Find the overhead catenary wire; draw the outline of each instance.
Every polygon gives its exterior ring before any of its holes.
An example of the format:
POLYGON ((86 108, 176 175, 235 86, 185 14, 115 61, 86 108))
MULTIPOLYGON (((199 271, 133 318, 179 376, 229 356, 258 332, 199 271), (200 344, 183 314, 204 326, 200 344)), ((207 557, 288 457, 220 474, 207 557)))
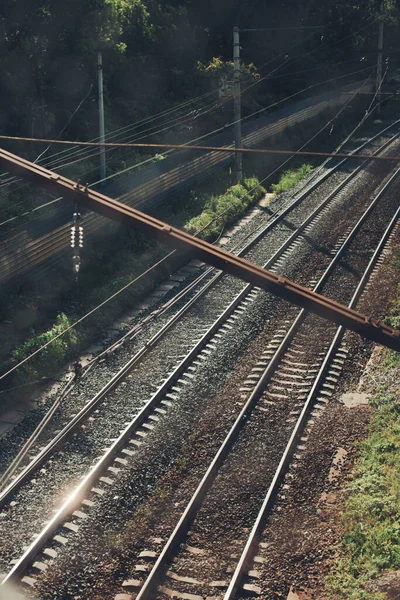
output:
MULTIPOLYGON (((65 125, 60 132, 57 137, 57 140, 61 136, 70 124, 72 120, 75 115, 79 111, 81 107, 89 96, 93 88, 93 84, 91 84, 89 90, 85 96, 78 105, 76 109, 73 112, 65 125)), ((51 145, 49 145, 33 162, 37 164, 44 155, 50 149, 51 145)))
MULTIPOLYGON (((338 112, 322 127, 304 144, 299 148, 298 152, 302 151, 305 147, 321 134, 326 128, 333 124, 340 115, 348 106, 353 99, 354 95, 346 102, 344 106, 340 108, 338 112)), ((263 183, 269 179, 296 156, 293 154, 286 160, 275 169, 266 177, 260 182, 263 183)), ((367 83, 369 79, 373 76, 371 74, 362 84, 359 89, 362 89, 367 83)), ((319 167, 322 168, 329 159, 329 158, 319 167)), ((334 152, 335 156, 337 155, 338 147, 334 152)))
MULTIPOLYGON (((157 120, 170 113, 176 112, 177 111, 216 93, 216 90, 212 90, 199 96, 183 102, 183 103, 142 119, 138 121, 125 126, 119 129, 107 133, 107 137, 114 137, 120 134, 139 127, 140 125, 157 120)), ((57 156, 64 155, 69 152, 74 153, 78 152, 79 150, 75 148, 70 148, 51 155, 38 162, 47 164, 57 156)), ((99 141, 100 137, 95 137, 90 141, 99 141)), ((9 174, 4 173, 0 175, 0 179, 9 174)))
MULTIPOLYGON (((84 160, 97 153, 97 149, 90 149, 77 148, 77 150, 88 153, 87 155, 63 164, 59 168, 63 169, 76 163, 84 160)), ((42 208, 50 205, 52 203, 46 203, 33 209, 27 211, 21 215, 17 215, 0 223, 1 226, 11 222, 29 214, 38 208, 42 208)), ((28 184, 21 182, 19 178, 13 176, 7 183, 7 181, 0 185, 0 191, 15 181, 20 184, 12 191, 27 187, 28 184)), ((183 122, 181 117, 173 119, 168 126, 161 129, 154 128, 153 133, 158 133, 170 128, 171 124, 179 124, 183 122)), ((148 136, 139 136, 131 138, 129 135, 127 138, 121 138, 124 139, 139 140, 148 136)), ((57 161, 47 163, 47 167, 52 167, 53 169, 57 167, 57 161)), ((90 185, 95 185, 95 184, 116 176, 115 172, 114 174, 108 177, 95 182, 90 185)), ((135 166, 139 166, 153 160, 153 157, 136 164, 135 166)), ((14 207, 25 203, 25 199, 13 204, 14 207)), ((97 166, 85 172, 81 175, 86 175, 93 170, 97 170, 97 166)), ((192 120, 191 113, 188 113, 186 120, 192 120)), ((5 207, 0 209, 0 213, 9 210, 5 207)))
MULTIPOLYGON (((241 94, 245 93, 247 90, 260 83, 282 68, 299 61, 313 53, 317 51, 320 48, 315 48, 315 49, 299 58, 288 63, 283 63, 277 67, 272 71, 258 80, 247 86, 247 88, 242 89, 241 94)), ((365 29, 372 23, 378 19, 371 17, 371 22, 352 33, 336 41, 333 45, 336 45, 365 29)), ((299 42, 292 45, 288 50, 289 51, 294 47, 298 45, 303 42, 299 42)), ((263 66, 266 66, 277 59, 275 57, 269 61, 263 66)), ((206 96, 216 91, 216 90, 203 95, 206 96)), ((142 120, 145 121, 153 118, 151 117, 142 120)), ((96 141, 100 138, 95 138, 96 141)), ((202 96, 197 97, 201 98, 202 96)), ((190 103, 191 101, 187 101, 190 103)), ((215 103, 216 105, 219 103, 215 103)), ((196 99, 192 100, 195 101, 196 99)), ((224 101, 221 102, 224 103, 224 101)), ((212 133, 209 134, 212 135, 212 133)))
MULTIPOLYGON (((53 200, 33 209, 30 211, 28 211, 22 215, 15 216, 0 223, 0 227, 11 222, 18 219, 31 213, 52 205, 56 202, 60 201, 62 199, 61 197, 53 200)), ((93 142, 75 142, 61 141, 66 144, 73 143, 71 144, 88 145, 94 146, 100 145, 93 142)), ((301 150, 295 151, 282 151, 276 150, 275 154, 285 153, 292 156, 296 154, 300 154, 301 150)), ((351 97, 349 101, 344 105, 347 106, 348 104, 356 94, 360 93, 360 89, 364 86, 370 77, 368 77, 356 93, 353 92, 351 97)), ((369 113, 369 108, 365 115, 359 124, 346 140, 352 135, 365 120, 369 113)), ((128 143, 126 144, 118 144, 109 144, 114 147, 122 145, 124 147, 136 147, 136 145, 128 143)), ((193 147, 186 145, 179 146, 177 145, 172 147, 172 149, 189 149, 193 147)), ((133 166, 131 166, 121 171, 119 174, 132 170, 133 166)), ((332 155, 319 153, 318 156, 325 156, 329 159, 332 155)), ((145 160, 137 165, 142 165, 148 163, 150 159, 145 159, 145 160)), ((108 176, 104 179, 107 180, 115 177, 116 174, 108 176)), ((206 146, 196 146, 195 149, 206 149, 206 146)), ((239 149, 236 151, 251 151, 251 149, 239 149)), ((273 151, 265 150, 264 153, 273 153, 273 151)), ((217 150, 219 148, 214 147, 208 149, 217 150)), ((88 187, 91 187, 99 182, 95 182, 88 187)), ((29 138, 31 141, 37 138, 29 138)), ((150 147, 160 147, 156 145, 150 147)), ((276 171, 270 174, 272 176, 276 171)), ((278 101, 283 103, 284 100, 278 101)), ((277 171, 278 170, 282 167, 278 167, 277 171)), ((19 138, 12 138, 15 139, 21 139, 19 138)), ((148 148, 148 145, 144 146, 148 148)), ((307 155, 313 155, 308 153, 307 155)), ((291 158, 287 159, 291 161, 291 158)), ((168 148, 171 148, 169 145, 168 148)), ((106 146, 108 145, 106 142, 106 146)), ((229 150, 232 152, 233 150, 229 150)), ((124 197, 125 195, 121 196, 124 197)))
MULTIPOLYGON (((116 174, 111 175, 104 179, 105 181, 121 174, 128 172, 153 160, 153 157, 151 157, 140 162, 121 170, 116 174)), ((260 83, 282 68, 284 68, 289 63, 283 63, 268 74, 264 76, 259 80, 255 81, 246 88, 242 89, 241 94, 245 93, 247 90, 260 83)), ((204 135, 199 138, 194 138, 196 139, 192 141, 199 141, 200 139, 204 139, 226 128, 228 125, 224 125, 223 127, 208 133, 204 135)), ((336 45, 342 41, 348 38, 369 26, 372 23, 370 23, 355 32, 338 40, 334 45, 336 45)), ((95 150, 91 151, 87 149, 86 150, 77 148, 77 151, 87 152, 88 153, 87 157, 91 156, 97 151, 95 150)), ((266 110, 284 101, 282 98, 281 100, 267 107, 262 108, 259 112, 266 110)), ((311 53, 307 53, 307 54, 294 61, 290 61, 289 65, 297 62, 303 58, 309 55, 311 53)), ((73 161, 67 164, 66 166, 79 162, 80 158, 76 161, 73 161)), ((83 174, 87 176, 87 175, 96 168, 93 168, 83 174)), ((98 183, 103 182, 103 180, 98 180, 91 185, 95 185, 98 183)), ((289 50, 300 44, 296 43, 289 48, 289 50)), ((246 119, 258 113, 256 112, 244 118, 246 119)), ((214 110, 214 109, 212 104, 208 110, 214 110)), ((214 106, 219 106, 219 102, 215 102, 214 106)), ((5 224, 9 222, 9 219, 2 223, 5 224)), ((319 49, 317 48, 310 52, 312 53, 319 49)), ((271 59, 267 64, 273 61, 275 59, 271 59)), ((86 157, 85 157, 80 160, 86 160, 86 157)), ((208 92, 210 93, 203 95, 205 96, 213 92, 208 92)), ((205 110, 204 113, 205 114, 209 111, 205 110)), ((114 149, 108 149, 108 151, 112 151, 114 149)), ((287 99, 294 96, 290 96, 285 99, 287 99)), ((22 200, 19 204, 24 203, 22 200)), ((16 216, 17 220, 20 216, 16 216)), ((201 99, 201 96, 197 97, 201 99)), ((144 119, 145 122, 148 119, 144 119)), ((98 140, 100 138, 94 138, 98 140)), ((25 184, 21 184, 22 187, 25 184)), ((27 211, 29 215, 30 211, 27 211)), ((308 87, 304 89, 309 89, 308 87)), ((222 105, 224 102, 222 100, 222 105)), ((191 101, 187 101, 190 103, 191 101)), ((233 122, 231 125, 235 123, 233 122)), ((44 205, 40 205, 43 207, 44 205)), ((224 100, 227 101, 228 99, 224 100)), ((48 203, 45 204, 48 205, 48 203)))
MULTIPOLYGON (((72 165, 87 159, 94 155, 97 152, 90 149, 69 148, 53 155, 53 156, 58 157, 50 161, 51 157, 47 157, 47 159, 43 161, 38 161, 42 164, 44 164, 49 168, 53 168, 57 167, 61 168, 65 168, 72 165), (65 163, 66 153, 72 154, 69 161, 65 163)), ((184 123, 192 117, 193 109, 191 111, 182 117, 182 116, 175 117, 169 121, 167 121, 162 125, 184 123)), ((2 182, 0 189, 3 190, 5 185, 6 186, 16 181, 21 181, 17 178, 13 177, 8 180, 2 182)), ((106 139, 112 139, 118 136, 121 130, 120 130, 106 134, 106 139)), ((155 126, 147 130, 155 134, 165 130, 157 128, 159 126, 155 126)), ((154 116, 142 121, 151 121, 153 122, 157 120, 154 116)), ((213 91, 203 95, 201 98, 215 93, 214 89, 213 91)), ((138 125, 133 125, 127 129, 137 129, 138 125)), ((132 139, 131 136, 127 135, 121 140, 132 139)), ((90 141, 99 141, 98 136, 90 141)), ((3 173, 0 178, 8 175, 7 173, 3 173)), ((142 131, 137 134, 140 135, 144 132, 142 131)), ((134 137, 132 141, 138 138, 134 137)))
MULTIPOLYGON (((15 365, 0 377, 0 381, 6 377, 36 355, 73 328, 85 320, 113 299, 123 292, 140 279, 170 258, 177 250, 173 250, 131 281, 83 316, 76 321, 63 331, 38 349, 19 363, 15 365)), ((230 208, 228 207, 212 219, 201 229, 195 233, 196 236, 207 228, 217 220, 221 219, 230 208)), ((315 135, 305 144, 301 147, 305 147, 309 143, 324 129, 345 109, 341 107, 336 116, 332 119, 315 135)), ((264 183, 269 178, 280 168, 289 161, 286 161, 271 174, 262 179, 257 185, 264 183)), ((288 160, 294 157, 294 156, 300 152, 294 152, 288 160)), ((335 153, 330 156, 339 157, 340 155, 335 153)), ((342 156, 348 157, 348 154, 342 156)), ((256 188, 252 188, 251 192, 256 188)))
POLYGON ((293 30, 314 29, 319 29, 324 28, 324 25, 321 25, 317 26, 300 26, 286 27, 264 28, 239 28, 239 32, 249 32, 264 31, 262 32, 269 31, 284 31, 293 30))
MULTIPOLYGON (((317 47, 295 59, 283 62, 274 69, 267 74, 260 78, 256 83, 260 82, 271 77, 276 72, 287 67, 292 65, 317 52, 321 49, 321 47, 317 47)), ((371 21, 357 30, 341 38, 335 42, 330 46, 331 48, 352 37, 356 35, 360 32, 366 29, 371 25, 378 20, 378 17, 375 18, 371 17, 371 21)), ((260 70, 266 67, 275 61, 279 57, 273 57, 268 61, 258 68, 260 70)), ((300 44, 304 42, 304 40, 294 44, 286 50, 289 51, 300 44)), ((312 37, 315 35, 313 34, 307 37, 312 37)))
MULTIPOLYGON (((342 75, 325 81, 316 83, 275 102, 245 117, 243 120, 247 119, 261 111, 267 110, 280 104, 312 88, 325 83, 331 82, 347 76, 348 75, 342 75)), ((152 157, 133 165, 132 165, 120 171, 116 174, 110 175, 103 180, 99 180, 92 183, 89 187, 96 185, 102 181, 106 181, 110 179, 114 179, 117 175, 121 175, 147 163, 153 161, 153 157, 152 157)), ((99 145, 103 146, 103 144, 92 142, 70 142, 63 140, 58 140, 65 145, 90 146, 95 146, 97 150, 99 145)), ((195 139, 195 141, 199 141, 223 130, 226 129, 226 125, 195 139)), ((150 147, 149 145, 145 146, 137 146, 126 144, 121 147, 150 147)), ((0 223, 0 226, 7 224, 12 221, 8 219, 0 223)), ((40 205, 37 209, 51 205, 53 202, 40 205)), ((105 146, 117 147, 117 144, 114 144, 107 142, 105 146)), ((363 69, 351 74, 356 74, 370 69, 363 69)), ((11 217, 13 221, 19 219, 21 216, 11 217)), ((188 143, 185 143, 181 148, 189 148, 188 143)), ((176 147, 171 147, 170 150, 176 149, 176 147)), ((47 143, 52 140, 46 140, 47 143)), ((227 125, 232 125, 232 122, 227 125)), ((59 198, 54 201, 60 200, 59 198)), ((53 141, 57 143, 57 140, 53 141)), ((205 149, 205 146, 201 147, 205 149)))
MULTIPOLYGON (((279 105, 315 87, 341 79, 348 76, 372 70, 369 67, 364 69, 358 70, 352 73, 343 75, 320 82, 311 85, 306 87, 301 90, 274 102, 242 118, 242 122, 261 112, 266 111, 279 105)), ((217 128, 200 136, 192 141, 200 141, 225 130, 234 124, 234 120, 223 126, 217 128)), ((108 176, 105 180, 114 178, 117 175, 121 175, 133 170, 138 165, 132 165, 120 171, 116 174, 108 176)), ((172 147, 172 145, 168 148, 167 145, 163 146, 167 149, 190 149, 191 147, 191 142, 186 142, 178 147, 172 147)), ((138 164, 141 166, 153 160, 153 156, 152 158, 146 159, 138 164)), ((101 181, 99 180, 91 185, 95 185, 101 181)), ((205 150, 206 146, 199 146, 205 150)), ((151 147, 150 145, 141 147, 151 147)), ((161 146, 156 146, 154 147, 161 148, 161 146)), ((237 151, 241 151, 239 148, 237 151)))
MULTIPOLYGON (((126 127, 116 131, 115 133, 117 133, 128 129, 135 128, 141 123, 145 123, 149 121, 154 121, 155 117, 160 117, 157 115, 153 115, 142 120, 135 124, 126 127)), ((176 108, 190 104, 203 98, 213 94, 217 92, 217 90, 213 90, 210 92, 208 92, 198 97, 180 105, 176 108)), ((254 82, 246 88, 242 89, 241 93, 244 93, 248 89, 254 85, 258 84, 267 77, 270 75, 268 74, 262 78, 254 82)), ((161 116, 166 113, 175 111, 177 109, 174 107, 158 114, 161 116)), ((226 99, 219 102, 215 103, 211 107, 227 102, 230 99, 226 99)), ((294 47, 300 44, 296 43, 289 48, 289 50, 294 47)), ((65 150, 57 154, 61 154, 68 152, 70 150, 65 150)), ((90 141, 96 141, 100 139, 97 137, 90 141)), ((283 65, 279 65, 278 69, 282 67, 283 65)), ((80 151, 75 149, 78 153, 80 151)), ((46 160, 51 158, 50 156, 46 160)), ((72 148, 72 153, 74 150, 72 148)), ((0 174, 0 179, 2 176, 0 174)), ((56 154, 54 156, 58 155, 56 154)))
MULTIPOLYGON (((366 24, 355 30, 331 44, 330 43, 330 48, 331 48, 355 36, 361 32, 367 29, 379 20, 380 17, 373 17, 373 16, 368 19, 366 24)), ((301 57, 292 60, 287 62, 285 66, 288 66, 294 64, 318 51, 322 47, 316 47, 301 57)))
MULTIPOLYGON (((293 64, 315 52, 320 48, 315 48, 315 49, 299 58, 288 63, 283 63, 276 68, 268 74, 264 76, 260 79, 254 82, 246 88, 242 90, 241 94, 242 94, 255 85, 257 85, 277 71, 285 67, 289 64, 293 64)), ((367 28, 377 20, 377 18, 370 17, 370 22, 365 25, 357 30, 348 35, 343 37, 336 41, 333 45, 334 46, 349 38, 363 30, 367 28)), ((267 62, 264 66, 268 65, 275 60, 275 58, 267 62)), ((289 50, 296 46, 301 42, 292 45, 289 50)), ((143 120, 144 122, 152 117, 148 117, 143 120)), ((210 92, 203 95, 205 96, 214 92, 210 92)), ((175 110, 173 109, 167 109, 166 113, 170 110, 175 110)), ((188 103, 192 103, 191 99, 188 103)), ((94 138, 98 140, 100 138, 94 138)), ((201 98, 202 96, 197 97, 201 98)), ((192 100, 195 101, 196 99, 192 100)), ((209 134, 212 135, 212 133, 209 134)))
MULTIPOLYGON (((208 152, 219 152, 232 154, 238 152, 250 154, 271 155, 282 155, 305 156, 331 158, 329 157, 347 158, 355 160, 366 160, 370 156, 362 154, 352 155, 342 153, 335 154, 330 152, 295 150, 289 150, 272 148, 266 149, 246 148, 242 147, 237 149, 230 147, 205 146, 195 145, 167 144, 160 143, 158 144, 148 144, 138 143, 128 144, 110 143, 109 146, 124 147, 159 148, 182 150, 190 150, 208 152)), ((7 139, 15 141, 34 142, 48 142, 51 140, 35 138, 22 138, 7 136, 0 136, 0 139, 7 139)), ((397 155, 388 157, 375 157, 374 160, 396 162, 400 162, 400 156, 397 155)), ((71 142, 85 145, 85 142, 71 142)), ((62 142, 53 142, 57 144, 62 142)))

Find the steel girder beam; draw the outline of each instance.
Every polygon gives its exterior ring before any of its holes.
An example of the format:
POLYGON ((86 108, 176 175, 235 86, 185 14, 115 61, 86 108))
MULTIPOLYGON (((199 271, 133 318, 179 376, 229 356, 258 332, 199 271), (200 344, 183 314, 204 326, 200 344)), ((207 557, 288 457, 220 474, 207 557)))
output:
POLYGON ((0 165, 6 170, 43 187, 57 195, 67 197, 106 217, 134 226, 167 245, 189 251, 193 255, 205 262, 301 307, 315 314, 356 332, 369 339, 395 350, 400 350, 400 332, 381 322, 358 312, 322 295, 316 293, 285 278, 264 269, 229 252, 194 237, 189 234, 93 190, 89 190, 66 178, 0 148, 0 165))

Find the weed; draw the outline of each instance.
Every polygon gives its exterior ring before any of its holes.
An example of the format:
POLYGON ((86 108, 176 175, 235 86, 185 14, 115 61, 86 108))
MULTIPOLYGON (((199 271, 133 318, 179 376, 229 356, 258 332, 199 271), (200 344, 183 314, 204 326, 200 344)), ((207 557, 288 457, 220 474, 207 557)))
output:
POLYGON ((288 170, 283 173, 278 183, 271 185, 271 189, 273 193, 278 194, 289 190, 292 188, 312 170, 312 165, 308 164, 303 164, 300 168, 293 170, 288 170))
POLYGON ((222 232, 224 227, 233 223, 244 214, 248 207, 257 202, 265 193, 265 189, 261 186, 256 177, 243 179, 243 184, 237 184, 230 187, 225 193, 218 196, 212 196, 207 199, 202 213, 187 222, 185 228, 192 234, 199 232, 198 237, 209 240, 217 238, 222 232))
MULTIPOLYGON (((354 472, 342 519, 343 527, 341 558, 327 579, 328 596, 336 600, 379 600, 386 597, 378 593, 371 593, 368 589, 369 582, 383 570, 397 569, 400 565, 400 524, 398 518, 400 508, 400 406, 394 394, 382 389, 375 397, 371 404, 375 410, 370 423, 367 439, 359 444, 360 457, 354 472)), ((387 365, 383 363, 383 369, 388 369, 387 365)))
MULTIPOLYGON (((40 374, 49 375, 53 373, 58 366, 64 362, 76 346, 78 340, 78 336, 76 330, 72 329, 61 337, 55 340, 52 344, 31 360, 24 364, 21 371, 26 375, 32 377, 36 377, 40 374)), ((21 346, 13 352, 13 359, 17 362, 22 360, 34 352, 40 347, 53 339, 68 328, 71 324, 68 318, 64 313, 60 313, 57 317, 54 326, 48 331, 37 335, 33 335, 21 346)))

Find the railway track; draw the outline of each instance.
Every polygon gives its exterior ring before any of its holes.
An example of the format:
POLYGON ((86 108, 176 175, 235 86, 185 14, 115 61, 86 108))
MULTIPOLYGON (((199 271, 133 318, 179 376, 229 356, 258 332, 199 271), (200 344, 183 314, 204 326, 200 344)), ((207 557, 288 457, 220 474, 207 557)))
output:
MULTIPOLYGON (((225 337, 232 336, 233 325, 242 319, 252 304, 262 304, 266 299, 259 301, 259 297, 264 296, 256 290, 251 290, 248 285, 233 297, 223 319, 219 318, 204 330, 203 307, 193 323, 198 324, 200 337, 196 344, 175 367, 167 379, 152 396, 150 400, 138 413, 83 480, 72 496, 49 522, 45 528, 11 571, 6 580, 18 577, 28 564, 32 563, 32 557, 48 542, 49 538, 73 512, 84 513, 75 507, 84 502, 87 507, 91 507, 93 500, 84 497, 89 492, 100 497, 104 494, 104 488, 94 486, 94 491, 90 492, 91 486, 100 479, 106 488, 114 484, 113 476, 118 477, 119 471, 124 469, 135 452, 135 448, 140 446, 142 440, 152 433, 169 409, 173 408, 182 392, 196 377, 196 372, 203 361, 207 361, 225 337), (109 472, 105 475, 101 475, 107 467, 109 472), (130 439, 130 445, 123 446, 130 439)), ((304 242, 317 222, 325 218, 328 204, 337 204, 338 211, 344 199, 339 194, 345 190, 348 194, 350 181, 345 179, 329 200, 316 206, 298 226, 291 236, 286 235, 286 240, 267 262, 268 266, 279 269, 284 257, 286 266, 291 255, 290 248, 302 255, 300 239, 304 242)), ((182 320, 178 320, 175 327, 182 328, 182 342, 178 344, 181 351, 187 333, 187 324, 182 326, 182 320)), ((81 525, 68 521, 70 531, 77 531, 81 525)), ((292 222, 286 225, 287 235, 294 228, 292 222)), ((9 501, 11 493, 15 495, 15 490, 8 490, 5 501, 9 501)), ((76 444, 76 452, 82 451, 82 440, 76 444)), ((264 308, 271 311, 271 302, 269 298, 264 308)), ((50 455, 39 464, 34 465, 36 470, 43 465, 50 455)), ((220 292, 215 285, 211 290, 218 296, 220 292)), ((256 246, 251 250, 260 260, 256 246)), ((139 367, 137 378, 145 375, 139 367)), ((111 424, 109 428, 117 431, 118 425, 111 424)), ((38 561, 38 570, 45 564, 38 561)), ((17 499, 16 504, 22 504, 22 498, 17 499)), ((75 519, 82 519, 79 514, 75 514, 75 519)), ((57 482, 50 481, 54 489, 57 482)), ((60 447, 52 447, 52 453, 60 447)), ((46 473, 42 473, 43 477, 46 481, 46 473)), ((125 371, 124 376, 129 372, 129 368, 125 371)), ((304 214, 304 202, 301 207, 304 214)), ((104 435, 101 440, 104 446, 104 435)), ((290 265, 285 268, 294 269, 290 265)), ((175 337, 178 329, 174 329, 175 337)), ((178 355, 174 355, 175 363, 178 355)), ((106 403, 102 399, 103 407, 106 403)), ((55 550, 50 549, 54 555, 55 550)), ((83 421, 79 421, 80 427, 83 421)), ((333 253, 334 244, 331 249, 333 253)))
MULTIPOLYGON (((251 563, 255 564, 255 557, 258 553, 260 557, 259 563, 267 561, 268 543, 263 538, 263 529, 273 505, 281 490, 284 479, 294 461, 300 458, 304 446, 300 447, 299 441, 307 442, 312 429, 313 423, 309 421, 308 416, 313 403, 323 388, 330 376, 332 381, 337 377, 347 356, 347 348, 343 346, 344 328, 338 327, 302 409, 299 415, 292 433, 270 485, 229 584, 224 600, 232 600, 246 591, 246 578, 251 580, 251 563)), ((367 265, 349 303, 349 307, 355 308, 364 291, 368 289, 370 282, 381 262, 386 248, 390 243, 399 225, 400 208, 397 208, 367 265)), ((326 398, 322 398, 320 410, 324 410, 326 398)))
MULTIPOLYGON (((14 480, 0 495, 0 507, 4 504, 17 489, 31 477, 33 472, 42 466, 46 460, 66 442, 69 438, 93 412, 109 393, 114 391, 119 384, 123 381, 134 366, 159 342, 193 305, 198 300, 221 279, 222 273, 209 268, 187 287, 189 293, 195 291, 195 295, 162 327, 158 330, 156 334, 146 340, 144 345, 125 363, 97 394, 86 403, 80 411, 69 420, 66 425, 38 454, 34 459, 14 480), (205 285, 198 291, 196 286, 205 281, 205 285)), ((316 219, 323 217, 328 207, 348 191, 353 179, 363 168, 364 164, 359 166, 339 183, 294 231, 288 238, 287 233, 291 228, 286 227, 284 231, 286 239, 269 261, 263 265, 267 268, 276 269, 284 258, 290 251, 290 247, 297 243, 299 238, 316 219)), ((288 215, 299 206, 304 211, 304 203, 310 193, 319 188, 321 178, 316 180, 291 204, 248 240, 243 248, 238 251, 239 255, 247 254, 255 262, 260 262, 260 255, 256 255, 257 247, 263 240, 264 236, 281 224, 288 215)), ((199 344, 191 343, 195 354, 203 345, 207 344, 216 327, 220 327, 230 316, 250 290, 252 286, 246 286, 239 295, 233 297, 232 302, 216 322, 214 326, 211 320, 208 326, 191 323, 185 327, 190 330, 200 327, 200 334, 205 331, 205 335, 200 335, 199 344)), ((182 373, 187 362, 183 362, 176 371, 176 375, 182 373)), ((383 150, 392 142, 393 138, 386 141, 378 152, 383 150)), ((63 422, 58 412, 58 425, 63 422)), ((192 355, 188 354, 188 360, 192 360, 192 355)), ((280 240, 283 232, 278 232, 280 240)), ((325 173, 321 180, 326 180, 325 173)), ((266 252, 261 246, 261 253, 266 252)))
MULTIPOLYGON (((123 586, 137 593, 137 600, 144 600, 157 597, 189 598, 192 593, 192 600, 202 600, 215 591, 224 592, 224 600, 233 600, 242 582, 245 591, 260 595, 263 589, 253 582, 259 579, 258 565, 266 560, 268 544, 264 542, 260 547, 257 542, 270 509, 295 451, 306 442, 313 423, 328 403, 347 353, 340 345, 345 330, 329 325, 302 310, 291 326, 281 323, 281 330, 273 342, 280 345, 269 360, 265 352, 249 375, 257 383, 187 506, 173 532, 162 550, 149 544, 139 555, 137 569, 123 586), (236 565, 236 557, 230 553, 241 544, 243 526, 248 524, 263 485, 271 481, 254 526, 236 565), (151 558, 157 558, 156 562, 145 582, 141 580, 140 563, 149 570, 151 558), (187 545, 187 539, 196 540, 196 546, 187 545), (225 575, 233 570, 231 581, 225 575), (278 464, 274 474, 271 467, 278 464)), ((347 237, 315 287, 315 291, 328 291, 330 298, 335 295, 336 283, 329 280, 341 262, 342 278, 349 266, 358 271, 364 262, 363 274, 356 287, 342 282, 338 299, 351 297, 349 305, 355 306, 398 220, 400 208, 387 220, 384 231, 378 228, 380 238, 375 250, 361 261, 356 249, 365 237, 365 230, 377 222, 377 206, 383 194, 398 175, 398 171, 385 185, 347 237), (344 257, 350 248, 354 256, 344 257)), ((156 531, 152 531, 153 539, 157 539, 156 531)))
MULTIPOLYGON (((134 360, 129 363, 131 366, 163 336, 182 314, 187 310, 212 286, 224 275, 212 268, 208 268, 203 272, 182 291, 178 293, 176 299, 167 303, 168 310, 184 298, 189 296, 189 301, 178 312, 173 318, 160 328, 154 337, 149 336, 134 360), (197 289, 204 283, 204 287, 197 289)), ((309 194, 320 189, 321 184, 327 180, 338 168, 344 165, 346 161, 341 160, 320 177, 313 177, 304 190, 286 208, 282 210, 256 232, 252 232, 247 235, 247 239, 240 249, 240 244, 230 244, 231 249, 235 251, 240 255, 244 255, 267 234, 278 225, 297 207, 303 205, 309 194)), ((358 167, 335 188, 327 198, 327 204, 331 201, 333 196, 346 188, 356 174, 363 168, 364 164, 358 167)), ((143 329, 143 322, 133 328, 132 332, 129 332, 123 336, 122 341, 129 341, 143 329)), ((354 150, 354 154, 364 148, 369 142, 377 140, 384 133, 392 128, 391 126, 386 128, 380 133, 354 150)), ((119 382, 125 371, 125 363, 122 363, 121 377, 118 378, 119 382)), ((392 140, 388 140, 382 147, 381 152, 392 140)), ((257 256, 247 255, 257 263, 257 256)), ((116 342, 111 348, 119 347, 120 343, 116 342)), ((100 355, 109 355, 110 349, 100 355)), ((91 403, 89 403, 86 409, 88 415, 91 403)), ((4 476, 0 480, 0 484, 4 484, 4 476)), ((296 237, 296 231, 289 241, 296 237)), ((164 314, 165 310, 157 312, 164 314)), ((151 319, 147 318, 144 324, 151 319)), ((281 258, 277 256, 278 261, 281 258)))

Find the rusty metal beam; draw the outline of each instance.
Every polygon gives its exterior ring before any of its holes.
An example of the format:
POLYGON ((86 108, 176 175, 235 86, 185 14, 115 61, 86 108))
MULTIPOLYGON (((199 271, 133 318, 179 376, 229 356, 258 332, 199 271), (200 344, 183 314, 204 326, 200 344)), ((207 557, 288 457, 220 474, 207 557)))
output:
POLYGON ((66 178, 0 148, 0 166, 12 173, 48 189, 57 195, 65 196, 107 217, 136 227, 165 244, 188 251, 203 261, 290 302, 304 308, 313 313, 356 332, 367 338, 396 350, 400 350, 400 332, 383 323, 364 315, 333 300, 316 293, 285 278, 264 269, 226 251, 194 237, 189 234, 93 190, 88 190, 66 178))

